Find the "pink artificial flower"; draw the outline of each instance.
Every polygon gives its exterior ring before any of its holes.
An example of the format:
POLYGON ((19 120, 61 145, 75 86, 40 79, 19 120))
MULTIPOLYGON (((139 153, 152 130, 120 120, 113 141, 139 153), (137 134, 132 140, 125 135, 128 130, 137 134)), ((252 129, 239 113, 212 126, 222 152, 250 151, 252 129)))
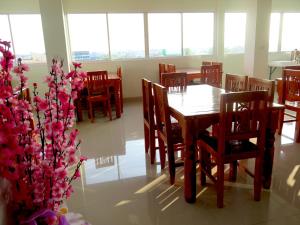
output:
POLYGON ((58 122, 53 122, 51 127, 52 127, 53 132, 57 134, 61 133, 62 132, 64 128, 63 123, 62 121, 56 121, 58 122))
POLYGON ((71 71, 70 71, 66 77, 67 79, 72 78, 73 78, 74 74, 75 76, 75 71, 73 70, 71 71))
POLYGON ((80 156, 80 162, 86 161, 88 158, 84 156, 80 156))
POLYGON ((82 63, 73 62, 73 67, 74 65, 75 69, 77 68, 81 68, 81 65, 82 63))
POLYGON ((64 91, 60 91, 58 94, 58 99, 59 99, 61 103, 67 103, 69 100, 69 95, 64 91))

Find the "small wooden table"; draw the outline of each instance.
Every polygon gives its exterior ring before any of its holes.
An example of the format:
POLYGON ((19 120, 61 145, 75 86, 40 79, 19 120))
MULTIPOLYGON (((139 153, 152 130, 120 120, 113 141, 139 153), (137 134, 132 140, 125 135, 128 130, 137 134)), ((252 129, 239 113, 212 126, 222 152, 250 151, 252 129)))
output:
MULTIPOLYGON (((218 123, 220 110, 220 95, 225 92, 223 89, 217 88, 205 84, 201 85, 187 86, 186 92, 176 93, 168 93, 169 108, 172 116, 177 119, 182 128, 182 134, 186 148, 185 152, 184 171, 184 193, 186 201, 192 203, 196 201, 196 151, 195 147, 199 132, 207 129, 210 125, 218 123)), ((264 159, 263 178, 263 188, 270 188, 273 162, 275 134, 276 131, 279 111, 283 109, 284 106, 274 103, 269 106, 268 124, 266 134, 266 147, 264 159)))
POLYGON ((175 72, 182 72, 187 74, 187 79, 188 83, 192 82, 193 80, 198 78, 202 78, 201 69, 199 68, 180 68, 175 70, 177 71, 175 72))
MULTIPOLYGON (((113 91, 114 95, 116 112, 116 117, 119 118, 121 117, 121 79, 117 74, 113 73, 109 73, 108 76, 108 83, 109 87, 113 87, 113 91)), ((77 101, 75 101, 75 105, 77 113, 77 119, 78 121, 82 121, 83 119, 82 111, 80 105, 79 107, 80 103, 77 101)))
POLYGON ((269 71, 269 80, 271 80, 272 75, 278 67, 279 68, 283 68, 289 66, 299 66, 299 64, 298 64, 294 61, 273 61, 268 64, 270 70, 269 71))

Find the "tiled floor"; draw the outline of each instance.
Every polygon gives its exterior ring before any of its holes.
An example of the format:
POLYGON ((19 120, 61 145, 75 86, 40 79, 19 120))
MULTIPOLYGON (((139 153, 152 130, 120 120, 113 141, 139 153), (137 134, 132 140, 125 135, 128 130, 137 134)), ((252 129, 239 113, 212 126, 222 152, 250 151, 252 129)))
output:
MULTIPOLYGON (((261 202, 255 202, 252 196, 253 190, 252 179, 240 172, 236 183, 225 182, 225 207, 221 209, 216 208, 216 197, 214 188, 210 184, 206 187, 197 186, 198 197, 195 204, 186 203, 183 196, 183 173, 182 168, 178 169, 175 186, 170 186, 167 171, 160 171, 160 165, 150 165, 148 156, 144 152, 142 113, 142 107, 141 102, 126 103, 122 118, 111 121, 105 118, 98 117, 93 124, 87 120, 78 124, 82 141, 82 154, 86 155, 89 159, 82 168, 82 179, 74 184, 75 193, 67 203, 70 211, 81 213, 92 225, 150 225, 159 224, 202 225, 206 224, 217 225, 246 225, 250 224, 261 225, 266 224, 279 225, 283 224, 294 225, 300 225, 300 144, 293 143, 294 124, 285 124, 282 137, 276 135, 276 147, 273 171, 273 181, 271 190, 263 190, 261 202)), ((244 162, 250 164, 253 162, 244 162)))

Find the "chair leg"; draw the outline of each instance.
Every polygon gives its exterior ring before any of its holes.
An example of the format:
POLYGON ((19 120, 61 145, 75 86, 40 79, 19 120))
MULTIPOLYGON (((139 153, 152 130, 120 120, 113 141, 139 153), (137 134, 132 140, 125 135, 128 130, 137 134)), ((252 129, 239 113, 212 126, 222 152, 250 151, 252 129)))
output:
POLYGON ((224 166, 223 162, 217 164, 217 184, 216 182, 217 188, 217 207, 219 208, 223 208, 224 204, 223 205, 224 193, 224 166))
POLYGON ((284 118, 284 110, 282 110, 279 112, 278 125, 278 134, 281 135, 282 134, 282 130, 284 118))
POLYGON ((261 195, 262 179, 262 157, 257 157, 255 161, 255 166, 254 183, 254 200, 256 201, 260 201, 261 195))
POLYGON ((200 155, 199 153, 200 157, 200 181, 202 186, 206 185, 206 172, 205 174, 204 170, 206 171, 207 166, 206 161, 207 161, 207 157, 204 156, 207 154, 204 150, 200 148, 199 151, 200 149, 200 155))
POLYGON ((145 148, 145 152, 148 153, 149 147, 149 129, 144 123, 144 134, 145 148))
POLYGON ((112 120, 112 111, 111 106, 110 99, 108 99, 107 104, 107 108, 109 116, 109 119, 112 120))
POLYGON ((90 119, 92 123, 94 122, 94 118, 93 109, 92 103, 93 102, 89 101, 89 111, 90 119))
POLYGON ((296 115, 296 119, 295 134, 295 141, 298 143, 300 143, 300 111, 298 111, 296 115))
POLYGON ((175 175, 176 171, 175 164, 175 158, 174 154, 173 147, 167 146, 168 163, 169 167, 170 180, 170 184, 173 185, 175 182, 175 175))
POLYGON ((164 169, 165 167, 166 152, 165 147, 164 141, 159 138, 158 137, 159 147, 160 161, 161 165, 161 169, 164 169))
POLYGON ((229 179, 231 181, 236 181, 237 177, 237 161, 233 161, 235 162, 230 163, 229 179))
POLYGON ((152 127, 148 129, 150 130, 149 131, 150 135, 149 134, 150 140, 150 158, 151 164, 154 164, 156 156, 155 141, 155 131, 152 127))

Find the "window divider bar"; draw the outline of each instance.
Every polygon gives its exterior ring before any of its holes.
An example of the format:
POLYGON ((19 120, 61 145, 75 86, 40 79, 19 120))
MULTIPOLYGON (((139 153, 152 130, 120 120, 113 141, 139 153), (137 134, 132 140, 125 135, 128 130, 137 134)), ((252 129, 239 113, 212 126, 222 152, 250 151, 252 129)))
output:
POLYGON ((149 47, 149 37, 148 22, 148 13, 144 12, 143 15, 144 13, 144 39, 145 55, 145 59, 148 58, 150 58, 149 47))
POLYGON ((13 50, 14 55, 16 56, 16 51, 14 43, 14 38, 13 37, 11 24, 10 15, 7 14, 8 21, 9 25, 10 34, 11 38, 11 43, 13 50))
POLYGON ((181 56, 184 56, 183 51, 184 53, 183 46, 183 13, 180 13, 181 17, 181 56))
POLYGON ((108 17, 108 13, 104 13, 106 14, 106 18, 107 32, 108 46, 109 56, 109 60, 112 60, 111 54, 110 39, 109 26, 108 17))
POLYGON ((281 12, 280 11, 280 15, 279 30, 279 36, 278 41, 277 52, 282 52, 282 40, 283 24, 283 14, 285 13, 281 12))

